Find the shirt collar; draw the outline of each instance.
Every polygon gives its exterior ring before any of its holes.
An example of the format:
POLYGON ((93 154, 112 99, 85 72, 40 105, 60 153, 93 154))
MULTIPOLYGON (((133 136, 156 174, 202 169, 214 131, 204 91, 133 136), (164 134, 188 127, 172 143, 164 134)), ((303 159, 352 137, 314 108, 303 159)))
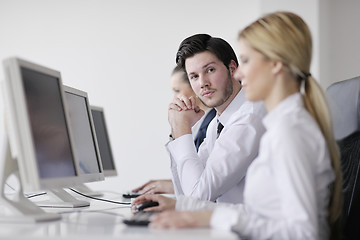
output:
POLYGON ((283 118, 281 117, 291 112, 292 112, 296 109, 305 107, 304 106, 303 98, 300 93, 296 93, 289 96, 282 101, 271 111, 264 117, 263 122, 266 129, 267 129, 271 128, 278 119, 283 118))
POLYGON ((246 100, 244 92, 242 88, 237 94, 235 97, 223 112, 220 116, 218 114, 217 116, 217 120, 219 121, 225 126, 227 122, 230 118, 240 107, 246 100))

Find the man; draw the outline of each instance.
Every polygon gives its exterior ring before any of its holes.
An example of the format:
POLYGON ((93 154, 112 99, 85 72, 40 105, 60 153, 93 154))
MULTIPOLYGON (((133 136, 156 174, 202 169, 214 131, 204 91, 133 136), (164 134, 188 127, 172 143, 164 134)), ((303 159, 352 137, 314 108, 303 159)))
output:
MULTIPOLYGON (((171 83, 172 89, 174 93, 174 98, 178 98, 180 96, 184 96, 188 98, 195 97, 195 93, 193 91, 186 73, 181 66, 176 66, 172 73, 171 79, 171 83)), ((216 114, 216 110, 213 108, 209 108, 200 101, 201 100, 196 99, 196 103, 204 112, 205 110, 205 115, 198 121, 195 124, 192 128, 192 131, 194 139, 195 146, 197 150, 205 138, 206 136, 206 131, 209 124, 216 114)))
MULTIPOLYGON (((179 96, 188 98, 196 96, 192 89, 188 78, 186 73, 181 66, 177 66, 173 69, 170 80, 171 82, 171 87, 174 94, 174 98, 178 98, 179 96)), ((197 152, 200 145, 206 137, 206 131, 209 124, 216 114, 216 112, 214 108, 209 109, 203 104, 199 101, 196 101, 197 105, 207 113, 192 127, 192 133, 194 138, 194 142, 197 152)), ((143 194, 148 193, 148 194, 159 193, 163 193, 174 194, 174 189, 173 184, 171 179, 158 179, 154 180, 151 180, 140 186, 131 191, 139 194, 143 194)))
POLYGON ((166 146, 170 156, 173 181, 176 195, 182 194, 195 197, 200 199, 220 202, 239 203, 243 202, 243 194, 246 171, 251 162, 257 155, 260 139, 264 131, 261 119, 265 114, 265 109, 262 103, 253 103, 246 101, 240 82, 233 77, 238 65, 237 57, 230 45, 222 39, 212 37, 206 34, 197 34, 186 39, 181 43, 177 54, 176 61, 187 73, 192 88, 197 96, 207 107, 216 109, 217 115, 209 125, 204 142, 200 145, 199 152, 196 151, 191 133, 191 127, 205 114, 196 104, 195 99, 182 96, 175 99, 169 106, 169 120, 172 140, 166 146))

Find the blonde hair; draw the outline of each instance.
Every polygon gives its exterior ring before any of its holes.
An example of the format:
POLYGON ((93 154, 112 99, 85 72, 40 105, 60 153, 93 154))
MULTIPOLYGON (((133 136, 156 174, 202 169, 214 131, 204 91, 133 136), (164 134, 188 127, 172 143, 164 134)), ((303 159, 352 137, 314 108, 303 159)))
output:
POLYGON ((290 69, 291 73, 299 80, 299 85, 303 82, 305 89, 304 100, 306 108, 314 118, 318 124, 325 139, 330 153, 332 164, 336 177, 332 190, 332 194, 329 206, 329 222, 331 226, 335 225, 338 221, 340 217, 342 208, 342 175, 340 163, 340 156, 338 146, 334 138, 330 114, 326 99, 323 90, 310 74, 310 68, 312 53, 312 42, 310 30, 304 21, 298 15, 288 12, 276 12, 264 16, 247 27, 239 33, 239 39, 244 39, 253 48, 261 53, 266 57, 273 60, 281 62, 290 69))

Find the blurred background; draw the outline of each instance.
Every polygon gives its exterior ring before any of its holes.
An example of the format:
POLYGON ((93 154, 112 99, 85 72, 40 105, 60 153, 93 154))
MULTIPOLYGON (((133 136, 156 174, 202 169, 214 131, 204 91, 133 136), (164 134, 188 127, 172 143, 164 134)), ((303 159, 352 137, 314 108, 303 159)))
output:
MULTIPOLYGON (((309 26, 313 35, 313 60, 311 73, 320 83, 324 89, 332 83, 360 75, 360 31, 358 31, 360 1, 354 0, 339 1, 333 0, 221 0, 185 0, 179 1, 153 0, 0 0, 0 60, 13 56, 19 57, 61 72, 64 84, 88 92, 90 104, 103 107, 104 109, 118 173, 117 177, 109 178, 102 182, 87 184, 94 189, 120 191, 128 190, 150 179, 161 178, 170 178, 169 159, 164 146, 168 140, 170 130, 167 120, 167 107, 172 98, 170 83, 170 75, 175 63, 175 54, 180 43, 184 38, 197 33, 206 33, 227 40, 237 51, 237 33, 245 26, 263 14, 277 10, 290 10, 302 16, 309 26)), ((0 133, 5 132, 4 121, 3 100, 1 96, 0 101, 0 133)), ((0 66, 0 79, 4 78, 3 68, 0 66)))

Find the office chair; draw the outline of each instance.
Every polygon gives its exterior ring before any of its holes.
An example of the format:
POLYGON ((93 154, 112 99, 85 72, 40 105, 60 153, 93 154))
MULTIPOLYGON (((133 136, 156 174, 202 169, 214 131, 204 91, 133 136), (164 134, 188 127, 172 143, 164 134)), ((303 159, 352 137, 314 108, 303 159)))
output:
POLYGON ((334 131, 335 139, 338 140, 343 139, 343 138, 360 129, 360 110, 359 106, 360 102, 360 76, 354 78, 334 83, 327 88, 326 93, 327 98, 331 113, 333 122, 334 131))
POLYGON ((334 83, 326 89, 326 93, 332 117, 335 137, 339 145, 341 154, 341 163, 343 174, 343 187, 344 199, 343 212, 341 222, 342 231, 344 239, 360 239, 360 225, 356 222, 360 222, 360 138, 360 76, 354 78, 334 83))
POLYGON ((356 131, 338 142, 340 148, 341 156, 341 165, 343 173, 343 192, 344 196, 343 211, 341 221, 341 226, 344 239, 360 239, 360 228, 359 224, 360 220, 360 131, 356 131))

